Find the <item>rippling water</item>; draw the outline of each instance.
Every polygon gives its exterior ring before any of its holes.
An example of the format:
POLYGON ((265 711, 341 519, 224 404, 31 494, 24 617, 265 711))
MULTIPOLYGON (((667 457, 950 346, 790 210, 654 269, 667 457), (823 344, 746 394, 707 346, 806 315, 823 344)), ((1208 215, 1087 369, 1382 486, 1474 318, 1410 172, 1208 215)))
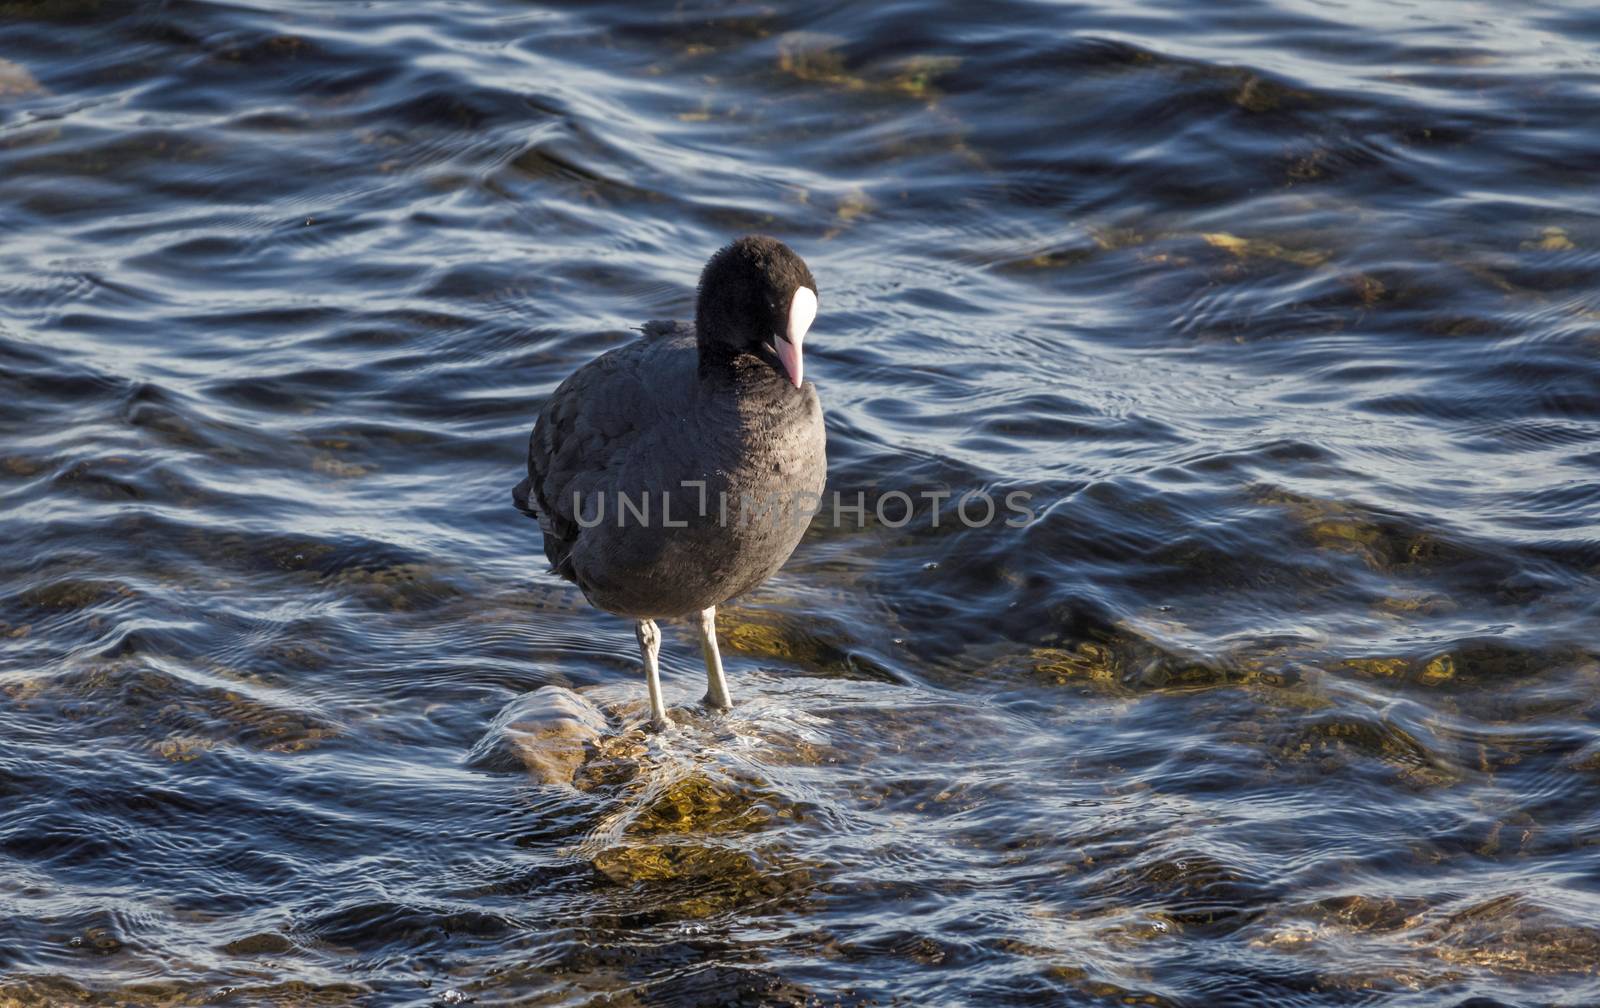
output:
POLYGON ((0 994, 5 1004, 482 1005, 1589 1005, 1600 999, 1600 467, 1600 19, 1586 3, 1330 2, 659 5, 11 2, 0 3, 0 994), (508 505, 536 406, 563 376, 646 319, 690 315, 693 279, 710 250, 745 230, 779 234, 810 261, 824 306, 807 355, 828 410, 833 489, 1031 493, 1036 523, 967 529, 948 500, 905 526, 815 526, 781 576, 725 612, 722 633, 738 706, 727 718, 697 712, 703 673, 689 633, 668 630, 664 669, 680 727, 662 738, 637 732, 645 697, 630 630, 545 574, 535 528, 508 505))

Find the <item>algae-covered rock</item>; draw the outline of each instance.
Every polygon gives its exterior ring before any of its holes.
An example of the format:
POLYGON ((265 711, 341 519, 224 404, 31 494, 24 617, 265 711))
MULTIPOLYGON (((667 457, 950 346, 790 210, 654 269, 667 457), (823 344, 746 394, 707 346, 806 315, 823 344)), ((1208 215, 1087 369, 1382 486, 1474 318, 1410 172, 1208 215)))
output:
POLYGON ((919 54, 897 60, 869 76, 850 67, 841 51, 848 40, 840 36, 806 31, 785 33, 778 41, 778 68, 780 72, 804 82, 851 91, 897 95, 925 100, 935 97, 934 85, 938 77, 950 72, 960 65, 960 59, 952 56, 919 54))
POLYGON ((1548 251, 1563 251, 1572 250, 1577 247, 1564 228, 1552 226, 1543 228, 1538 239, 1521 243, 1521 248, 1525 250, 1548 251))
POLYGON ((1327 251, 1311 249, 1292 249, 1264 239, 1244 238, 1226 232, 1207 232, 1200 236, 1210 245, 1228 252, 1239 258, 1263 258, 1283 261, 1305 267, 1314 267, 1327 262, 1331 257, 1327 251))

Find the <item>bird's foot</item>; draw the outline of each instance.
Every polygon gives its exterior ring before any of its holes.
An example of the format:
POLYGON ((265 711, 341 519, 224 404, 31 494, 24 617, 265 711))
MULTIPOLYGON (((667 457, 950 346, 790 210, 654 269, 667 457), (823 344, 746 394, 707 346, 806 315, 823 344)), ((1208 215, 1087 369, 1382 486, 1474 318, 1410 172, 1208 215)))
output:
POLYGON ((701 704, 709 710, 719 712, 725 712, 732 709, 732 702, 726 697, 716 697, 709 692, 701 698, 701 704))
POLYGON ((673 726, 673 722, 670 717, 664 715, 657 718, 653 718, 648 722, 648 726, 651 731, 658 733, 663 733, 669 730, 673 726))

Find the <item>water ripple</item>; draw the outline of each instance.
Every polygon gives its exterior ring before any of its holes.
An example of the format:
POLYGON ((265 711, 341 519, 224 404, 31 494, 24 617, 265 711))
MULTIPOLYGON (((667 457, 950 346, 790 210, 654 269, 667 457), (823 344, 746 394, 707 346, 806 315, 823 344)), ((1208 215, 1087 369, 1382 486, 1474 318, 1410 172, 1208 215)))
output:
POLYGON ((0 6, 0 426, 0 1000, 27 1004, 1283 1004, 1581 1004, 1600 1000, 1600 935, 1592 925, 1600 714, 1600 374, 1595 363, 1600 216, 1593 185, 1596 18, 1587 10, 1327 6, 1276 0, 1199 8, 1143 3, 639 8, 620 4, 317 8, 192 0, 138 9, 56 0, 0 6), (829 412, 830 487, 863 510, 816 524, 782 575, 723 612, 722 641, 739 705, 724 718, 699 710, 699 654, 687 628, 668 627, 663 667, 677 729, 647 736, 631 631, 543 573, 535 529, 505 506, 537 404, 566 374, 649 318, 689 316, 704 255, 745 229, 776 232, 804 253, 822 288, 812 365, 829 412), (962 496, 1021 494, 1033 521, 968 527, 962 496))

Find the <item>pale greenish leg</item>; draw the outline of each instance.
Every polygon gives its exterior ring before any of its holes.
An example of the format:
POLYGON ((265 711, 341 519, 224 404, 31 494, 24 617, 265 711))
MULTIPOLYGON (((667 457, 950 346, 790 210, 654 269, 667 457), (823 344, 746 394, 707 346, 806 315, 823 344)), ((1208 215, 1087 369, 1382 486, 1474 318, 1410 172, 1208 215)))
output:
POLYGON ((639 642, 646 675, 650 706, 652 727, 659 731, 669 727, 671 722, 666 713, 659 677, 658 664, 660 634, 655 622, 643 619, 636 624, 636 635, 639 642))
POLYGON ((707 668, 708 689, 702 703, 714 709, 727 710, 732 706, 727 684, 724 675, 716 635, 716 607, 710 607, 699 613, 698 625, 705 663, 707 668))

